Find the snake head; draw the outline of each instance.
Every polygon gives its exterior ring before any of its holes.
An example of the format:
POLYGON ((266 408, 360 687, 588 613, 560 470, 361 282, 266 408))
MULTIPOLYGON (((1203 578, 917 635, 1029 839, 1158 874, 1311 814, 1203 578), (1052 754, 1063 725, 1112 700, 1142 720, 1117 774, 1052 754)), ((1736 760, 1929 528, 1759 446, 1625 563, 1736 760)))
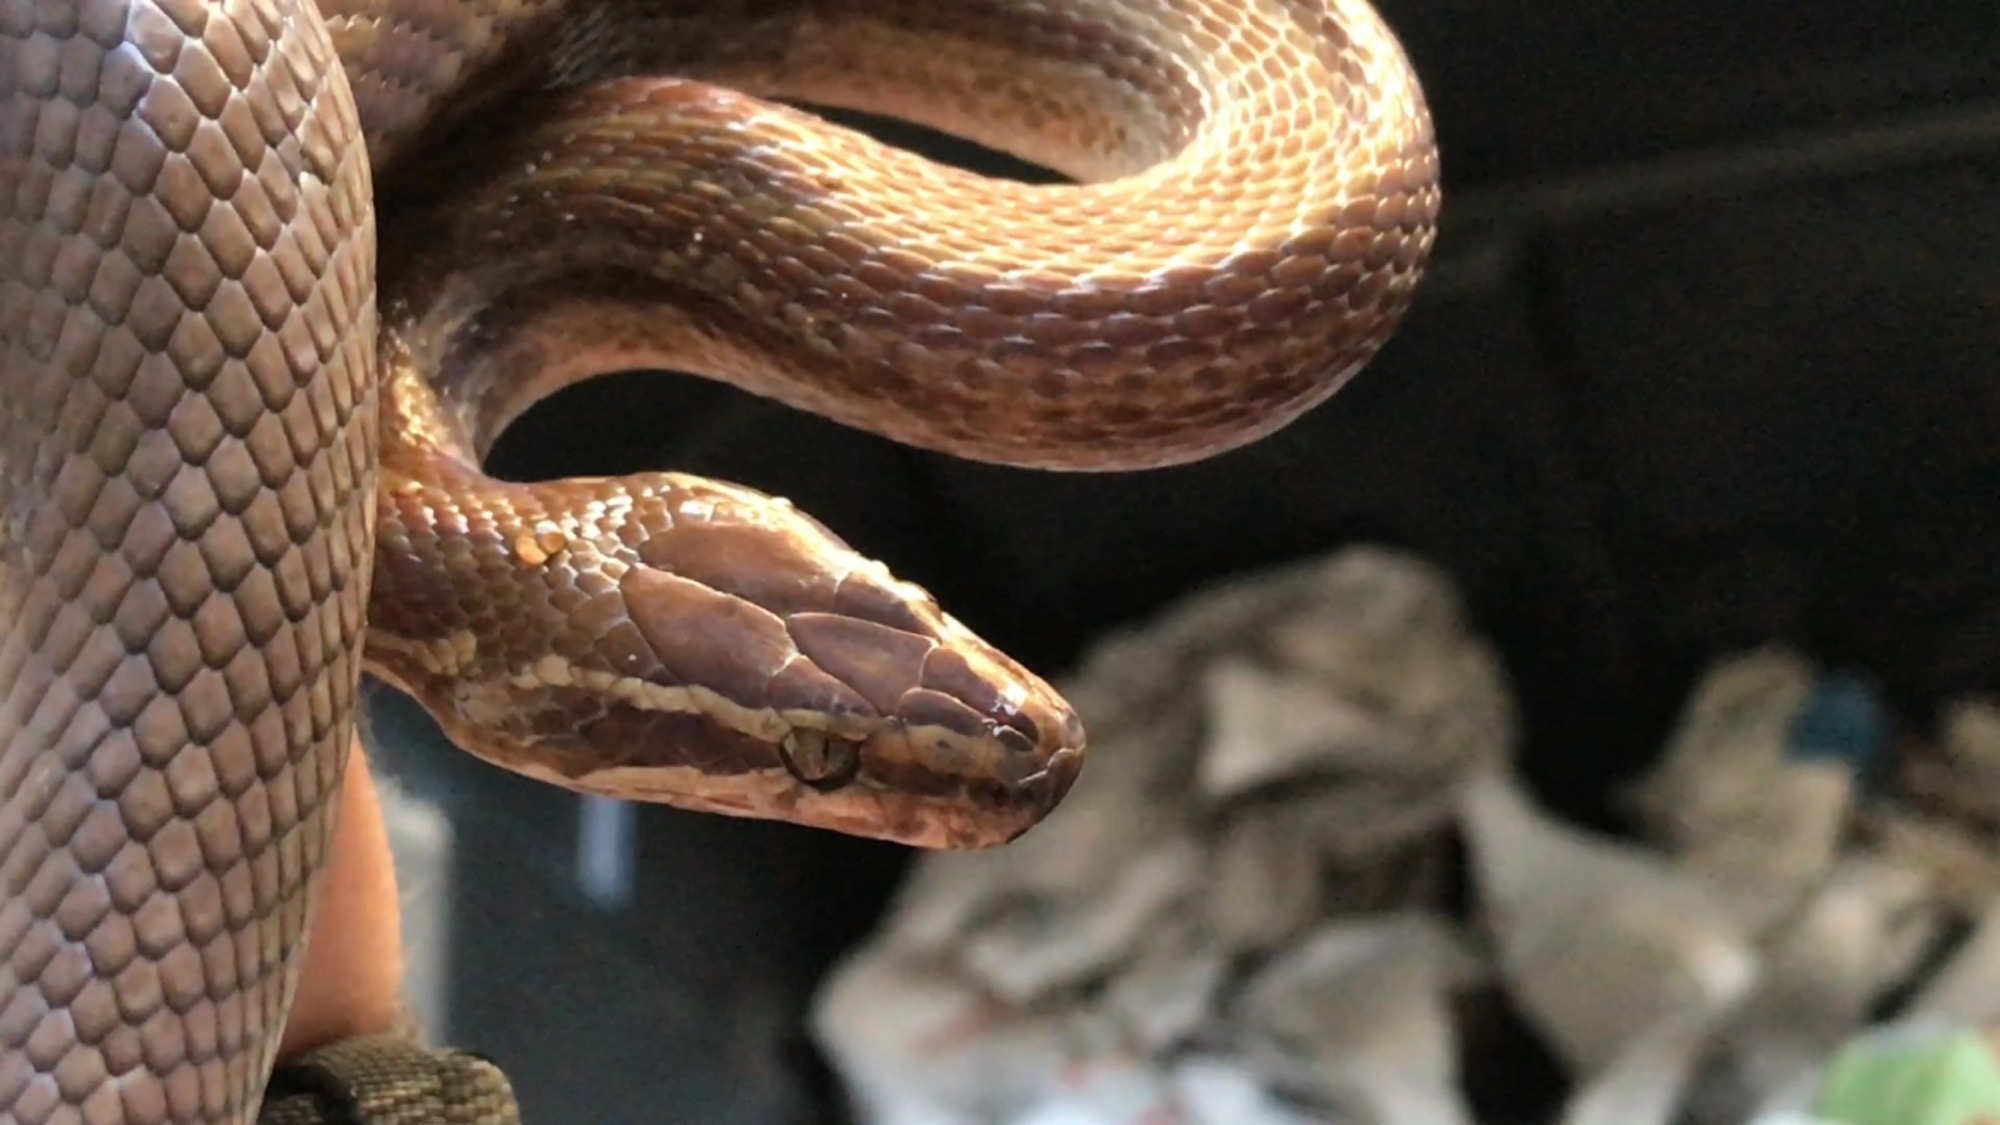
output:
POLYGON ((447 496, 385 493, 372 611, 371 668, 424 703, 460 746, 508 768, 573 789, 718 813, 775 819, 930 848, 975 848, 1008 842, 1044 818, 1066 794, 1081 766, 1085 736, 1075 711, 1054 689, 941 610, 926 590, 896 578, 785 502, 749 490, 673 473, 613 480, 455 486, 447 496))

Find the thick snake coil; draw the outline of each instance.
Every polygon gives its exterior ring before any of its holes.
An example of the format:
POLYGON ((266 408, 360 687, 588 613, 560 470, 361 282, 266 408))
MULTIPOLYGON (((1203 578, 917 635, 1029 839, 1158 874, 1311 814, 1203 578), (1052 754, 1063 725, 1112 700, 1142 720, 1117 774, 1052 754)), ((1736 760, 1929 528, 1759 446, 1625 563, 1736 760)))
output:
POLYGON ((0 1067, 0 1122, 249 1122, 292 995, 365 667, 420 699, 461 746, 507 767, 573 788, 942 847, 986 846, 1018 836, 1059 802, 1081 763, 1082 727, 1052 689, 781 500, 679 474, 519 485, 482 476, 479 459, 511 418, 559 385, 605 371, 671 365, 922 447, 995 462, 1072 469, 1136 468, 1198 458, 1266 435, 1334 392, 1394 331, 1430 248, 1439 192, 1428 116, 1398 44, 1360 0, 321 0, 29 0, 0 0, 0 1067), (895 114, 1064 172, 1073 183, 1035 186, 976 178, 838 129, 784 101, 895 114))

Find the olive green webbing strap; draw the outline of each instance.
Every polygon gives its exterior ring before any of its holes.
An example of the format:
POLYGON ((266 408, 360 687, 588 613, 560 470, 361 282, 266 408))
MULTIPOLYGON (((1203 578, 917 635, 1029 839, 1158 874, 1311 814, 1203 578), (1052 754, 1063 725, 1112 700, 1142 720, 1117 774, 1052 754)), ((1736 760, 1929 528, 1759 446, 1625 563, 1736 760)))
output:
POLYGON ((343 1041, 321 1048, 279 1068, 269 1085, 258 1125, 520 1125, 519 1109, 507 1079, 492 1063, 467 1052, 429 1049, 404 1036, 384 1036, 343 1041))

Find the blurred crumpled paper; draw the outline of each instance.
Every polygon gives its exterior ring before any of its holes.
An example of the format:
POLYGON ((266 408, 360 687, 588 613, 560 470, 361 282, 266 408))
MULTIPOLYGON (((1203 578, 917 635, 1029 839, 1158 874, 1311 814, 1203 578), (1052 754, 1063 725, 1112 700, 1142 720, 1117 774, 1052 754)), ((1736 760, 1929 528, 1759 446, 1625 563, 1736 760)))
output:
POLYGON ((1455 928, 1421 908, 1446 894, 1460 780, 1505 766, 1513 733, 1511 705, 1493 654, 1466 630, 1454 593, 1438 573, 1401 555, 1358 550, 1332 560, 1213 590, 1154 626, 1101 644, 1067 692, 1092 730, 1091 760, 1064 808, 1007 849, 923 860, 877 939, 838 972, 823 994, 815 1027, 868 1121, 893 1125, 1122 1123, 1471 1122, 1457 1093, 1449 995, 1476 967, 1455 928))
MULTIPOLYGON (((1330 559, 1232 583, 1190 599, 1156 623, 1101 643, 1066 690, 1092 732, 1091 760, 1063 808, 1011 847, 922 860, 879 933, 835 972, 820 996, 813 1027, 866 1123, 892 1125, 1473 1125, 1460 1069, 1466 997, 1500 992, 1566 1068, 1572 1088, 1551 1125, 1712 1125, 1805 1120, 1816 1066, 1851 1033, 1886 985, 1904 978, 1936 929, 1932 875, 1958 850, 1911 830, 1896 859, 1852 843, 1860 790, 1852 760, 1787 755, 1815 695, 1815 671, 1780 651, 1725 663, 1701 686, 1659 768, 1632 794, 1644 841, 1609 841, 1553 821, 1512 780, 1515 720, 1497 658, 1471 631, 1444 575, 1406 554, 1355 548, 1330 559), (1707 1081, 1731 1092, 1707 1111, 1690 1089, 1707 1081)), ((2000 906, 1950 971, 2000 1000, 2000 906)), ((1976 716, 1951 768, 2000 776, 2000 749, 1979 741, 1976 716)))

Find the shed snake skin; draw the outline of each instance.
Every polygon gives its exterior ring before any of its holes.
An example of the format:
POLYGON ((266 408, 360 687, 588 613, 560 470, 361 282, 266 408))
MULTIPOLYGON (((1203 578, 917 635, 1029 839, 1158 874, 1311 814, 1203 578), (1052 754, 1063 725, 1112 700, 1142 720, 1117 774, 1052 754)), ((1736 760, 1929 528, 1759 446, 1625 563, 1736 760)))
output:
POLYGON ((680 474, 522 484, 485 477, 479 463, 500 430, 542 395, 603 371, 672 366, 931 451, 1069 471, 1134 469, 1198 459, 1265 436, 1334 393, 1394 332, 1429 254, 1440 194, 1429 117, 1400 47, 1364 0, 320 0, 0 0, 0 1122, 251 1122, 293 992, 365 670, 419 698, 458 744, 497 764, 574 789, 795 822, 930 847, 990 846, 1025 832, 1059 801, 1080 768, 1084 732, 1059 694, 783 500, 680 474), (907 118, 1050 167, 1072 182, 1034 187, 937 166, 791 107, 814 103, 907 118))

